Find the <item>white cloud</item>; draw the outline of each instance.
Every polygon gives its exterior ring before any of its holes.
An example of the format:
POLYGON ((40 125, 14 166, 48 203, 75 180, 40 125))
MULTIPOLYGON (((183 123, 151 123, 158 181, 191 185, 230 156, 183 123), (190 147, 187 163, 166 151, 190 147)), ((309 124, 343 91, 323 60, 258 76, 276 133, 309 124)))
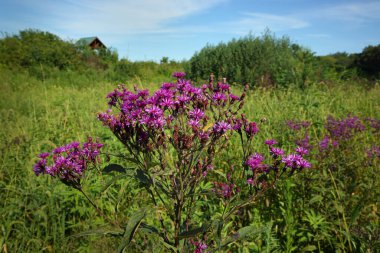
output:
POLYGON ((267 28, 274 32, 290 30, 303 28, 309 26, 309 23, 304 20, 297 18, 293 16, 283 15, 276 15, 264 13, 259 13, 253 12, 255 13, 244 13, 241 19, 234 22, 230 23, 230 25, 235 33, 246 34, 250 31, 255 32, 263 32, 267 28))
POLYGON ((84 0, 80 5, 70 1, 62 4, 58 11, 51 9, 59 18, 55 19, 55 25, 58 29, 67 30, 74 30, 83 34, 95 34, 104 33, 118 35, 122 35, 148 33, 170 33, 174 30, 166 25, 167 22, 205 10, 225 0, 116 0, 112 1, 96 0, 84 0))
POLYGON ((322 16, 331 19, 339 20, 343 21, 362 22, 370 21, 375 20, 380 20, 380 2, 364 2, 363 2, 332 6, 329 8, 323 9, 320 13, 322 16))

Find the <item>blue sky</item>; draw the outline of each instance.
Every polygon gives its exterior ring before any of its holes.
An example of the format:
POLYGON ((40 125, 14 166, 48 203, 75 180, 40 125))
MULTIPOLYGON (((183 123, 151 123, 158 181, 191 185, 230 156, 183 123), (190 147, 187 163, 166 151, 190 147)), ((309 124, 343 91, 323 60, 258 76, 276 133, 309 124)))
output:
POLYGON ((132 60, 153 60, 158 61, 164 56, 177 60, 188 59, 207 44, 215 44, 244 36, 250 33, 260 36, 267 28, 279 37, 285 35, 295 42, 310 49, 318 55, 323 55, 340 51, 352 53, 359 52, 366 46, 380 44, 380 0, 370 0, 231 0, 0 0, 0 32, 14 34, 23 29, 32 28, 51 32, 66 40, 76 40, 82 37, 97 36, 108 46, 115 48, 120 56, 132 60))

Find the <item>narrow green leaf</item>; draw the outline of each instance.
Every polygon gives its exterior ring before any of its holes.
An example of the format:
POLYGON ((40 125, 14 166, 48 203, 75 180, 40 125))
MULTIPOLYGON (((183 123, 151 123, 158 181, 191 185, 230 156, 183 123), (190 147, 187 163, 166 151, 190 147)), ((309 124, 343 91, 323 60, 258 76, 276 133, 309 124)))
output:
POLYGON ((115 172, 124 173, 126 172, 126 168, 123 167, 123 166, 116 164, 110 164, 108 165, 104 168, 102 172, 104 173, 108 173, 115 172))
POLYGON ((317 250, 317 247, 314 245, 308 245, 302 249, 301 252, 308 252, 317 250))
POLYGON ((103 235, 120 236, 120 238, 123 234, 123 230, 114 230, 103 228, 99 228, 97 229, 89 230, 78 233, 79 234, 72 235, 72 237, 78 237, 94 235, 103 235))
POLYGON ((124 232, 123 239, 120 245, 119 244, 118 252, 123 252, 125 248, 129 245, 142 221, 146 214, 146 210, 144 209, 139 211, 138 211, 132 216, 128 222, 127 227, 126 227, 124 232))
POLYGON ((312 204, 316 202, 321 202, 323 200, 323 196, 319 195, 314 196, 311 200, 310 198, 309 204, 312 204))
POLYGON ((104 192, 112 185, 117 181, 120 179, 124 178, 128 175, 124 174, 119 175, 115 176, 112 179, 107 182, 107 184, 103 187, 102 192, 104 192))
POLYGON ((237 233, 233 234, 225 239, 223 240, 222 247, 224 247, 233 242, 247 238, 247 237, 255 234, 259 234, 263 232, 265 230, 262 228, 259 229, 253 226, 247 226, 238 230, 237 233))

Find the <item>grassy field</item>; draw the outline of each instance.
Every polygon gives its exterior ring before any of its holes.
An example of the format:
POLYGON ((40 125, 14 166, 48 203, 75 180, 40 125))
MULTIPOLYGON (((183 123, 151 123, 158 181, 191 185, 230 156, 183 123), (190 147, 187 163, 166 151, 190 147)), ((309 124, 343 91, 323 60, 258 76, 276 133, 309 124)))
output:
MULTIPOLYGON (((96 118, 96 113, 107 109, 105 95, 117 85, 99 80, 79 85, 64 79, 40 81, 23 75, 2 71, 0 75, 0 199, 0 244, 2 252, 112 252, 117 248, 115 239, 108 237, 96 237, 92 235, 78 237, 74 235, 103 224, 102 220, 79 193, 47 177, 36 177, 31 169, 37 154, 75 140, 84 141, 88 135, 99 137, 106 145, 108 150, 115 151, 122 148, 96 118)), ((379 195, 380 191, 380 175, 379 158, 369 164, 364 152, 372 145, 380 146, 378 130, 369 129, 355 136, 326 157, 316 156, 312 159, 313 169, 279 185, 267 199, 250 210, 252 215, 249 222, 266 228, 265 232, 257 235, 246 241, 231 245, 230 250, 234 252, 298 252, 302 251, 375 252, 380 249, 379 195)), ((262 141, 273 137, 290 149, 293 141, 303 134, 290 131, 284 123, 288 120, 313 122, 308 134, 316 147, 326 132, 324 125, 329 114, 338 119, 344 118, 351 114, 363 119, 369 118, 380 120, 380 86, 368 88, 349 83, 322 84, 312 84, 303 91, 294 88, 273 90, 253 89, 248 94, 244 109, 249 119, 260 122, 261 133, 257 139, 257 149, 262 148, 262 141)), ((121 192, 110 192, 113 197, 123 199, 120 203, 125 205, 125 216, 138 204, 131 201, 130 188, 121 192)), ((133 84, 153 90, 159 87, 161 82, 173 79, 161 77, 154 80, 132 80, 126 84, 131 88, 133 84)), ((89 178, 88 189, 95 194, 103 183, 89 178)), ((113 211, 112 204, 105 202, 102 207, 109 212, 113 211)), ((235 155, 226 153, 221 158, 231 159, 235 155)), ((154 243, 148 240, 145 247, 146 252, 150 252, 148 246, 154 243)), ((99 199, 108 197, 100 194, 99 199)), ((136 246, 135 250, 144 250, 136 246)))

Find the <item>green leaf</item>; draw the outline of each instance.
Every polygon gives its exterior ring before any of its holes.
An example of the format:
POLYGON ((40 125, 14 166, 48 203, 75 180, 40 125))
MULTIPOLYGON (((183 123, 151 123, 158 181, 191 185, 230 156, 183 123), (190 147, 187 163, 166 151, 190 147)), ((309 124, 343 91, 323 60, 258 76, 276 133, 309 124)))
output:
POLYGON ((138 181, 144 185, 150 185, 151 183, 151 181, 144 171, 142 169, 138 169, 137 171, 136 169, 136 173, 135 177, 138 181))
POLYGON ((104 192, 113 184, 120 179, 124 178, 128 175, 124 174, 122 174, 120 175, 114 176, 111 180, 107 182, 107 184, 103 187, 102 192, 104 192))
POLYGON ((123 230, 114 230, 103 228, 98 228, 96 229, 84 231, 80 233, 71 236, 74 237, 78 237, 94 235, 103 235, 120 236, 120 238, 123 234, 123 230))
POLYGON ((314 196, 311 200, 310 198, 309 204, 312 204, 316 202, 321 202, 323 200, 323 196, 319 195, 314 196))
POLYGON ((147 224, 143 223, 141 223, 140 226, 140 231, 151 234, 157 234, 160 241, 165 247, 173 252, 177 252, 176 248, 172 245, 165 241, 164 236, 162 233, 159 233, 159 230, 156 228, 147 224))
POLYGON ((218 251, 219 249, 220 251, 221 243, 221 234, 223 227, 224 223, 223 220, 215 220, 212 225, 213 227, 214 236, 216 241, 218 251))
POLYGON ((308 252, 317 250, 317 247, 314 245, 308 245, 302 249, 301 252, 308 252))
POLYGON ((363 207, 363 204, 359 202, 356 206, 351 213, 350 218, 350 225, 353 225, 359 216, 361 211, 363 207))
POLYGON ((263 228, 259 229, 253 226, 247 226, 238 230, 237 233, 234 234, 230 236, 223 240, 222 248, 233 242, 247 238, 247 237, 255 234, 259 234, 263 232, 264 230, 263 228))
POLYGON ((115 172, 124 173, 126 172, 126 168, 123 167, 123 166, 116 164, 110 164, 108 165, 104 168, 102 172, 105 173, 115 172))
POLYGON ((123 239, 120 245, 119 244, 118 252, 123 252, 125 248, 129 245, 135 234, 142 221, 146 214, 146 210, 144 209, 136 212, 129 220, 126 228, 125 229, 123 236, 123 239))

